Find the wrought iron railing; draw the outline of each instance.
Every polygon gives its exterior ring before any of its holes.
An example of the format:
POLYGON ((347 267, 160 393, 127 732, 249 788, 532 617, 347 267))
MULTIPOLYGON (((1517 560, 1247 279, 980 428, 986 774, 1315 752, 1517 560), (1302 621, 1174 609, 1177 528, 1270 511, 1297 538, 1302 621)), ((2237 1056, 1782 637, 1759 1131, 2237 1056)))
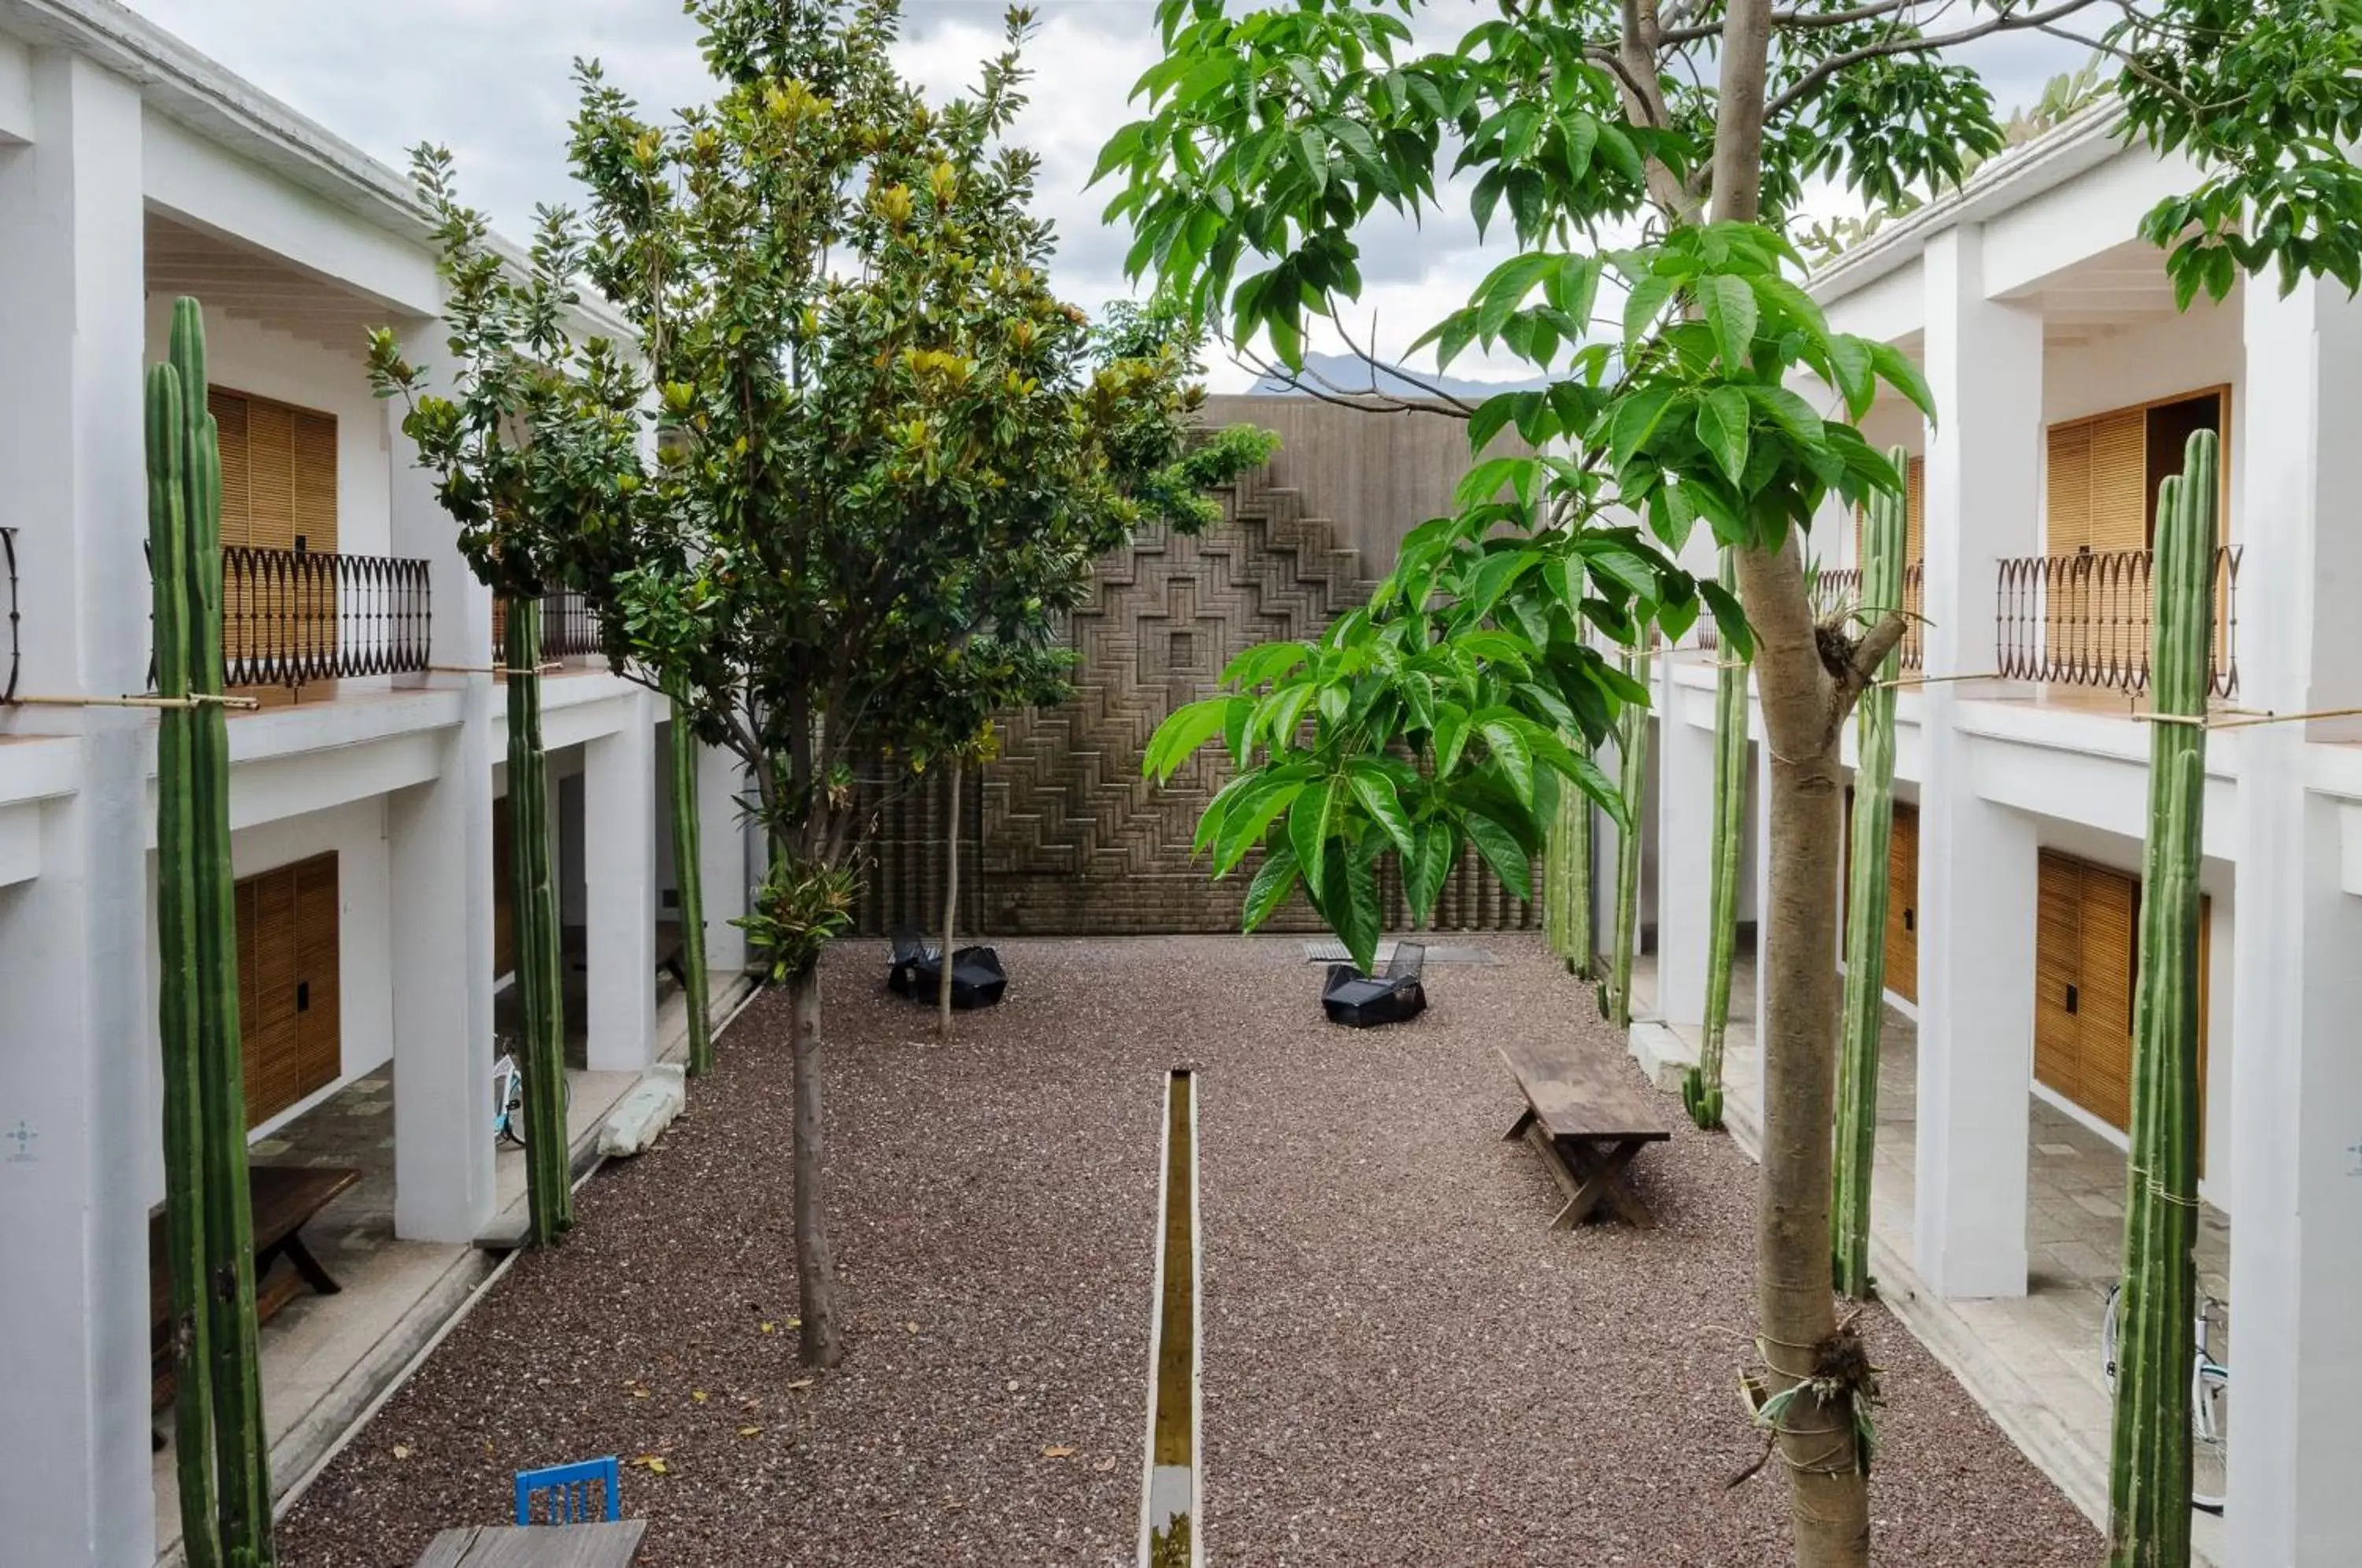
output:
MULTIPOLYGON (((1924 561, 1914 561, 1904 569, 1904 630, 1898 647, 1902 668, 1916 669, 1924 667, 1924 613, 1926 569, 1924 561)), ((1818 569, 1814 578, 1811 601, 1816 619, 1852 610, 1860 602, 1861 576, 1859 569, 1823 568, 1818 569)))
POLYGON ((20 619, 16 547, 17 530, 12 527, 0 527, 0 566, 4 566, 6 579, 6 612, 7 632, 5 679, 0 679, 0 705, 14 701, 17 693, 21 658, 20 619))
MULTIPOLYGON (((598 617, 580 591, 560 590, 541 596, 540 655, 546 662, 600 656, 603 650, 598 617)), ((500 666, 505 657, 505 634, 508 601, 496 596, 493 606, 492 650, 494 666, 500 666)))
MULTIPOLYGON (((2120 690, 2134 696, 2147 690, 2150 678, 2153 552, 2144 549, 2008 558, 1999 564, 1996 601, 1996 654, 1998 673, 2006 678, 2120 690)), ((2215 631, 2213 652, 2213 693, 2225 700, 2236 694, 2236 580, 2241 554, 2238 546, 2217 547, 2213 564, 2215 631)))
MULTIPOLYGON (((426 671, 432 634, 429 566, 424 559, 225 544, 222 547, 225 680, 229 687, 281 686, 293 688, 342 679, 426 671)), ((147 679, 152 688, 157 673, 152 653, 147 679)))

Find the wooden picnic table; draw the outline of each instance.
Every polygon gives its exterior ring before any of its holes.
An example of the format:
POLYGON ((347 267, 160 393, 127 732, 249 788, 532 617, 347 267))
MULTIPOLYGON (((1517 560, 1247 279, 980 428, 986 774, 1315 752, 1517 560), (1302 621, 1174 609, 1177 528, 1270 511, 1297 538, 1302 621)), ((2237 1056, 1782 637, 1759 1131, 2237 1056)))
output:
POLYGON ((463 1527, 440 1532, 414 1568, 626 1568, 635 1559, 646 1522, 644 1518, 551 1527, 463 1527))
MULTIPOLYGON (((303 1242, 299 1231, 328 1203, 361 1179, 361 1172, 347 1167, 252 1165, 248 1173, 258 1323, 267 1320, 304 1286, 322 1295, 338 1294, 342 1287, 303 1242), (291 1265, 291 1274, 270 1278, 272 1264, 283 1256, 291 1265)), ((170 1400, 174 1387, 171 1342, 171 1287, 168 1223, 161 1209, 151 1216, 149 1262, 151 1347, 155 1359, 154 1404, 159 1408, 170 1400)))
POLYGON ((1552 1221, 1554 1229, 1572 1230, 1602 1206, 1636 1227, 1653 1227, 1654 1218, 1625 1181, 1626 1169, 1643 1144, 1669 1140, 1672 1132, 1621 1062, 1603 1054, 1555 1042, 1496 1047, 1527 1100, 1527 1109, 1505 1136, 1507 1141, 1523 1140, 1534 1146, 1568 1199, 1552 1221))

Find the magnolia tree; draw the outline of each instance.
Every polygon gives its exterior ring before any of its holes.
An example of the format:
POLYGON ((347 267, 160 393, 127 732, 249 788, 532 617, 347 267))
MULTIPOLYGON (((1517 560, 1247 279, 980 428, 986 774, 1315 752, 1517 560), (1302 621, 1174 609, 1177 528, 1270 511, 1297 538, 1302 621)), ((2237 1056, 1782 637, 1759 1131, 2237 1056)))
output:
MULTIPOLYGON (((1619 815, 1617 792, 1584 759, 1621 704, 1646 699, 1593 645, 1678 635, 1705 603, 1733 650, 1752 655, 1768 743, 1770 848, 1764 1137, 1757 1277, 1762 1416, 1791 1485, 1797 1560, 1819 1566, 1868 1558, 1867 1439, 1876 1376, 1833 1310, 1828 1223, 1838 996, 1835 970, 1845 720, 1904 628, 1897 617, 1816 623, 1807 594, 1804 537, 1815 518, 1897 490, 1898 475, 1854 430, 1882 381, 1936 416, 1916 369, 1893 348, 1828 332, 1786 236, 1808 186, 1832 182, 1877 205, 1942 189, 2004 142, 1992 96, 1958 46, 2020 29, 2079 39, 2115 61, 2124 133, 2195 160, 2193 188, 2147 215, 2182 303, 2267 264, 2356 282, 2362 180, 2340 151, 2362 132, 2362 40, 2348 0, 2165 0, 2136 9, 2106 0, 1500 0, 1441 50, 1413 47, 1414 0, 1311 0, 1255 11, 1213 0, 1160 0, 1165 57, 1138 85, 1149 116, 1115 132, 1098 171, 1120 186, 1109 211, 1137 232, 1130 263, 1242 339, 1297 363, 1308 319, 1330 317, 1362 291, 1358 233, 1378 206, 1410 215, 1464 198, 1480 229, 1507 228, 1518 250, 1427 336, 1446 363, 1471 342, 1503 348, 1548 377, 1547 389, 1496 395, 1470 415, 1473 451, 1507 425, 1559 455, 1492 458, 1470 471, 1454 515, 1415 530, 1368 606, 1341 617, 1316 642, 1251 649, 1226 672, 1232 694, 1179 711, 1152 743, 1147 767, 1167 775, 1193 748, 1220 737, 1241 769, 1200 824, 1219 869, 1264 849, 1248 905, 1253 924, 1297 884, 1364 965, 1377 938, 1376 862, 1397 856, 1414 910, 1425 911, 1463 843, 1518 889, 1556 795, 1571 787, 1619 815), (1738 603, 1671 558, 1701 526, 1736 557, 1738 603)), ((2163 1560, 2120 1507, 2114 1532, 2121 1561, 2163 1560)))
POLYGON ((1096 357, 1087 316, 1049 291, 1050 229, 1031 213, 1036 159, 1002 139, 1020 105, 1021 11, 974 96, 933 106, 893 69, 896 6, 792 0, 699 0, 690 6, 717 91, 712 103, 654 121, 585 63, 571 160, 591 199, 586 218, 546 213, 528 280, 508 283, 478 217, 458 205, 440 154, 422 155, 422 190, 443 215, 447 271, 487 279, 474 308, 450 324, 467 396, 445 397, 381 336, 374 363, 382 388, 413 403, 405 422, 472 552, 531 559, 535 583, 584 591, 618 668, 673 695, 700 738, 742 757, 753 783, 748 807, 772 843, 771 868, 743 922, 789 993, 795 1108, 795 1228, 803 1354, 824 1364, 843 1354, 833 1265, 822 1223, 819 955, 853 920, 859 856, 873 817, 856 798, 855 776, 975 738, 985 714, 1064 694, 1059 613, 1082 602, 1093 561, 1146 521, 1196 527, 1205 511, 1174 489, 1195 392, 1179 346, 1138 356, 1096 357), (634 324, 638 349, 568 336, 568 282, 579 266, 634 324), (524 452, 534 485, 491 485, 524 452))

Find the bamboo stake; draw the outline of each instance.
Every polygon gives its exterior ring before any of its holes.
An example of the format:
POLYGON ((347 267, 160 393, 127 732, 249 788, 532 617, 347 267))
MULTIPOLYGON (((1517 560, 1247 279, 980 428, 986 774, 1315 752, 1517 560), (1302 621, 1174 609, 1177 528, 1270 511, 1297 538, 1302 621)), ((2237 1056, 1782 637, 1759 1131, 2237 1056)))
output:
MULTIPOLYGON (((64 696, 22 695, 6 700, 0 706, 98 707, 152 710, 169 712, 213 706, 248 711, 260 708, 259 699, 235 695, 198 693, 175 695, 64 696)), ((160 644, 160 686, 161 652, 160 644)))
POLYGON ((199 1020, 196 885, 193 857, 194 832, 187 689, 190 638, 187 591, 183 403, 178 372, 169 363, 150 367, 147 387, 147 438, 154 637, 159 688, 175 704, 160 723, 158 744, 158 905, 160 1003, 171 1354, 176 1387, 175 1465, 188 1568, 219 1568, 218 1502, 213 1470, 213 1417, 210 1316, 205 1304, 204 1066, 199 1020))
MULTIPOLYGON (((274 1560, 267 1434, 261 1403, 236 935, 236 907, 228 812, 229 768, 226 704, 206 702, 189 713, 200 1038, 204 1131, 206 1286, 214 1370, 215 1460, 223 1556, 229 1568, 270 1568, 274 1560)), ((182 392, 184 515, 187 528, 190 695, 224 694, 223 595, 219 520, 221 479, 217 431, 207 404, 206 355, 199 302, 184 297, 175 303, 170 353, 182 392)))
POLYGON ((2113 1568, 2185 1568, 2191 1560, 2192 1323, 2195 1314, 2196 1150, 2198 955, 2206 705, 2211 665, 2217 437, 2203 430, 2190 436, 2182 473, 2163 481, 2158 509, 2152 661, 2156 717, 2200 721, 2159 723, 2151 732, 2150 807, 2140 914, 2120 1348, 2111 1448, 2110 1544, 2113 1568))
POLYGON ((686 684, 676 681, 669 694, 672 706, 670 760, 671 819, 677 896, 681 935, 684 985, 689 1018, 689 1075, 701 1077, 712 1069, 713 1055, 701 890, 701 825, 697 783, 698 744, 690 726, 686 684))
MULTIPOLYGON (((1859 757, 1854 790, 1841 1042, 1831 1219, 1835 1287, 1850 1299, 1864 1300, 1870 1295, 1869 1235, 1884 986, 1884 943, 1889 904, 1896 694, 1892 685, 1900 654, 1890 649, 1876 683, 1862 692, 1858 708, 1859 757)), ((1873 617, 1902 604, 1906 525, 1904 498, 1883 492, 1871 502, 1862 528, 1861 600, 1873 617)), ((1908 467, 1908 453, 1898 446, 1888 456, 1899 474, 1908 467)))
POLYGON ((947 778, 946 820, 947 862, 942 943, 939 955, 938 1020, 939 1036, 947 1040, 951 1036, 954 985, 953 958, 958 884, 960 835, 959 820, 960 790, 965 757, 955 751, 947 778))

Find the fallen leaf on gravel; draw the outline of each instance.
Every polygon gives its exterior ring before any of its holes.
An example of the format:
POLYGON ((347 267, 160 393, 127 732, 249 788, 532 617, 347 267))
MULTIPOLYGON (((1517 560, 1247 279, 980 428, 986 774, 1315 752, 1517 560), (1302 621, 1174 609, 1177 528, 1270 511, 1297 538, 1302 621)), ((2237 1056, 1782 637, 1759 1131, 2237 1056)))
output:
POLYGON ((1110 1455, 1096 1463, 1093 1467, 1097 1472, 1105 1473, 1112 1470, 1116 1463, 1116 1456, 1110 1455))
POLYGON ((815 1384, 815 1379, 811 1377, 807 1377, 792 1382, 787 1386, 789 1390, 800 1390, 811 1388, 815 1384))
POLYGON ((906 1322, 905 1327, 909 1333, 915 1334, 919 1332, 919 1325, 915 1322, 906 1322))
POLYGON ((1018 1391, 1021 1386, 1019 1379, 1010 1379, 1006 1384, 1006 1390, 1012 1392, 1018 1391))
POLYGON ((791 1329, 800 1329, 802 1323, 800 1317, 791 1317, 786 1320, 786 1326, 791 1329))
POLYGON ((1070 1446, 1054 1445, 1044 1447, 1041 1452, 1043 1458, 1060 1459, 1073 1456, 1077 1451, 1070 1446))
POLYGON ((691 1395, 693 1401, 701 1404, 707 1402, 708 1398, 707 1393, 701 1390, 693 1390, 691 1395))
POLYGON ((407 1459, 411 1455, 412 1450, 405 1444, 394 1444, 392 1450, 392 1457, 398 1460, 407 1459))
POLYGON ((739 1436, 744 1437, 750 1437, 759 1434, 764 1429, 758 1425, 750 1425, 739 1428, 739 1436))
POLYGON ((645 1388, 634 1388, 631 1395, 635 1398, 646 1398, 649 1397, 649 1391, 645 1388))
POLYGON ((759 1331, 765 1334, 769 1334, 775 1331, 776 1326, 774 1322, 766 1320, 759 1324, 759 1331))
POLYGON ((644 1454, 634 1459, 631 1463, 635 1466, 643 1468, 654 1474, 662 1474, 668 1473, 668 1466, 665 1459, 658 1455, 651 1454, 644 1454))

